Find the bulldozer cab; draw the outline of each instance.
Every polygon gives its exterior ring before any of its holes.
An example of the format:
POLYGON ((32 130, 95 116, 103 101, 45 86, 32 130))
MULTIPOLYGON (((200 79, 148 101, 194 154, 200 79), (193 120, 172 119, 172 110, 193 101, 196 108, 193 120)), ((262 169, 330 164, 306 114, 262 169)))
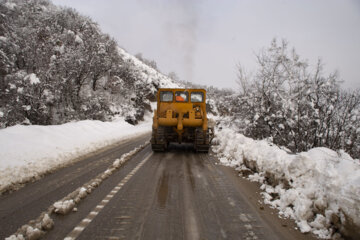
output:
POLYGON ((164 113, 168 110, 172 110, 175 114, 186 113, 192 110, 197 106, 203 109, 203 113, 205 114, 206 106, 205 101, 206 91, 203 89, 159 89, 157 101, 157 113, 160 114, 164 113))
POLYGON ((170 142, 176 142, 180 143, 185 142, 189 142, 194 143, 195 150, 206 152, 208 151, 213 134, 213 128, 209 128, 206 110, 206 91, 203 89, 159 89, 157 96, 157 108, 154 113, 153 124, 153 133, 151 142, 152 144, 153 150, 165 150, 170 142))

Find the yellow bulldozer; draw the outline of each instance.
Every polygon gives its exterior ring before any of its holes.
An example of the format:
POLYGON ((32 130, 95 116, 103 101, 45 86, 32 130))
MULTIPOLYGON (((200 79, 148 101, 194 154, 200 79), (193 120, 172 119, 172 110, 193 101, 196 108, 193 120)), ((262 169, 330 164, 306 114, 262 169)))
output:
POLYGON ((211 141, 214 136, 214 126, 213 122, 208 120, 206 109, 206 90, 202 89, 172 89, 162 88, 158 90, 157 97, 157 108, 154 112, 151 143, 153 151, 165 151, 167 148, 170 142, 187 143, 194 143, 194 149, 198 152, 208 152, 210 147, 211 141))

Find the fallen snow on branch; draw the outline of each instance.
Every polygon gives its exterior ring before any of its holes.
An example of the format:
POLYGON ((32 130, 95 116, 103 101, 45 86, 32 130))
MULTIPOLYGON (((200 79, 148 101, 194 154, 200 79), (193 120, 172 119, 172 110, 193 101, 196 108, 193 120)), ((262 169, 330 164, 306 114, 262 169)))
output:
POLYGON ((359 239, 360 219, 360 163, 358 159, 353 159, 343 151, 336 152, 326 148, 316 148, 295 155, 270 144, 266 140, 257 141, 229 129, 218 130, 216 141, 219 145, 213 148, 222 163, 229 166, 235 167, 241 172, 251 172, 248 178, 253 181, 259 181, 262 185, 264 202, 278 209, 281 216, 289 217, 295 220, 301 232, 312 232, 322 238, 337 238, 339 232, 346 236, 350 236, 359 239))

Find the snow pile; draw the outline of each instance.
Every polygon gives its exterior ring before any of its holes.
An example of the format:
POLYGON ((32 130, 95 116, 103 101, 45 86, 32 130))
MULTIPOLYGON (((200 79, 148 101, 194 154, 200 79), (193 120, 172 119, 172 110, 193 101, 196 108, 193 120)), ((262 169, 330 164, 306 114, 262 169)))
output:
POLYGON ((68 123, 63 125, 45 126, 25 126, 19 125, 0 130, 0 192, 7 190, 16 189, 17 184, 27 182, 55 169, 70 163, 74 159, 80 156, 94 151, 127 138, 134 137, 151 131, 151 123, 150 121, 134 126, 127 123, 121 119, 113 122, 89 121, 91 120, 68 123))
POLYGON ((47 231, 53 228, 54 224, 53 220, 51 219, 47 213, 42 213, 36 222, 34 221, 33 225, 29 225, 27 224, 22 226, 18 231, 18 233, 14 234, 9 237, 5 238, 5 240, 20 240, 31 239, 33 240, 41 238, 45 233, 47 231))
POLYGON ((18 234, 16 235, 12 235, 9 237, 5 238, 5 240, 25 240, 24 236, 22 234, 18 234))
POLYGON ((44 230, 48 230, 52 229, 53 225, 54 227, 54 223, 53 221, 49 216, 48 214, 44 214, 42 219, 41 222, 41 228, 44 230))
POLYGON ((358 159, 353 159, 343 151, 336 152, 326 148, 316 148, 295 155, 277 147, 264 140, 258 141, 246 137, 230 129, 224 129, 217 132, 217 136, 215 140, 218 144, 214 149, 223 164, 237 168, 242 173, 252 173, 249 178, 262 184, 264 202, 271 205, 279 210, 281 215, 294 219, 302 232, 312 232, 322 238, 339 237, 339 232, 346 236, 350 236, 359 239, 360 217, 360 163, 358 159))
POLYGON ((55 213, 59 213, 64 215, 67 214, 70 210, 74 208, 75 204, 74 200, 70 199, 72 200, 59 201, 55 202, 53 206, 55 207, 55 213))

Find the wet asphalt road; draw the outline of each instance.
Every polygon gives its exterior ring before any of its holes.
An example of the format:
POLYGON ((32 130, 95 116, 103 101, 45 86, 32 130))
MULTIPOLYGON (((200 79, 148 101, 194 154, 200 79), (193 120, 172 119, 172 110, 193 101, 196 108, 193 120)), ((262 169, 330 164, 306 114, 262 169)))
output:
POLYGON ((31 220, 35 219, 44 211, 55 202, 61 199, 108 168, 111 163, 117 158, 135 148, 149 139, 149 135, 144 135, 129 141, 123 141, 109 149, 105 149, 94 154, 92 154, 83 159, 79 159, 76 163, 72 164, 44 177, 37 181, 29 184, 17 191, 9 194, 0 195, 0 239, 4 239, 14 233, 17 229, 31 220))
MULTIPOLYGON (((45 235, 43 239, 63 239, 68 236, 72 239, 197 239, 298 239, 299 233, 291 234, 287 229, 276 226, 276 221, 265 220, 254 204, 250 204, 249 200, 239 185, 234 184, 234 179, 228 171, 216 164, 217 160, 209 154, 199 154, 194 152, 191 145, 171 145, 169 151, 162 153, 152 153, 150 146, 146 147, 106 180, 77 206, 77 211, 64 216, 52 214, 56 226, 45 235)), ((4 210, 2 203, 15 194, 24 195, 18 193, 37 184, 35 183, 22 189, 18 192, 0 197, 1 211, 1 239, 13 233, 21 224, 13 220, 6 224, 7 219, 15 212, 15 218, 21 218, 19 211, 27 211, 34 207, 33 214, 24 214, 27 219, 39 215, 41 208, 37 206, 36 200, 19 200, 22 207, 11 210, 4 210)), ((75 173, 71 167, 61 175, 55 178, 63 179, 81 172, 84 176, 88 175, 87 170, 80 170, 91 168, 93 163, 86 159, 80 162, 75 173)), ((117 146, 116 154, 111 155, 105 154, 105 159, 115 159, 120 153, 120 148, 125 151, 124 146, 117 146)), ((128 148, 145 141, 144 137, 128 143, 128 148)), ((42 200, 45 209, 53 202, 57 200, 55 195, 51 200, 42 200)), ((70 189, 76 189, 75 185, 79 185, 74 178, 68 180, 66 185, 75 186, 70 189)), ((43 178, 44 184, 58 185, 43 178)), ((102 171, 110 164, 110 160, 104 164, 102 171)), ((46 198, 47 194, 43 194, 40 198, 46 198)), ((86 178, 91 180, 91 175, 86 178)), ((64 197, 59 195, 58 199, 64 197)))

